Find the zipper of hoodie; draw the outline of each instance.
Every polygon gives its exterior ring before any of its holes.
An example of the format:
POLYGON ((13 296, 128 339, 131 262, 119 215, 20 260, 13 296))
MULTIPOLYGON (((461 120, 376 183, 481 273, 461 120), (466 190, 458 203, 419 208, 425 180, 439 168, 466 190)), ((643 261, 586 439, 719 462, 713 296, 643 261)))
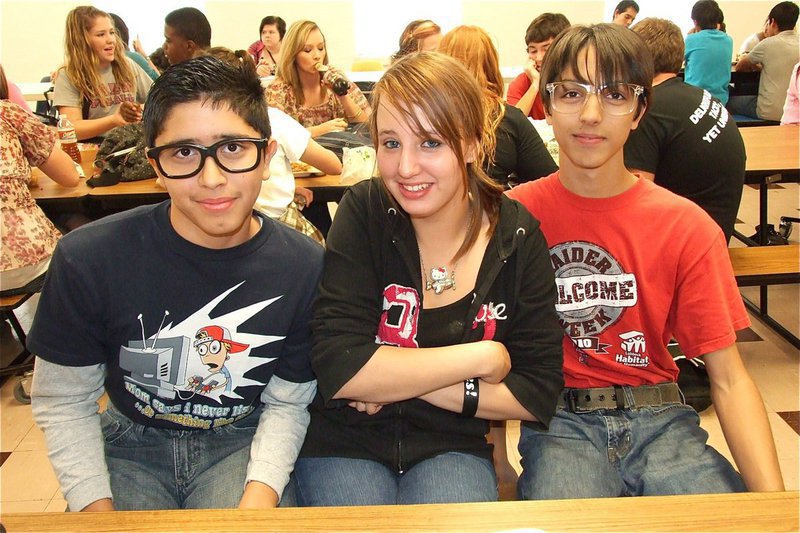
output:
POLYGON ((398 405, 396 419, 396 466, 398 474, 404 474, 403 453, 402 427, 403 425, 403 404, 401 401, 398 405))

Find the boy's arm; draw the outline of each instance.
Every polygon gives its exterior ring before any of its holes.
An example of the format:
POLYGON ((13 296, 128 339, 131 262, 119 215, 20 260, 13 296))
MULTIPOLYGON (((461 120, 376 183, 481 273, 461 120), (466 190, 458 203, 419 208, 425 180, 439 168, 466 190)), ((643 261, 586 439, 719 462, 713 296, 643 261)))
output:
POLYGON ((71 510, 112 510, 110 481, 103 448, 103 440, 97 401, 104 391, 105 365, 73 367, 58 365, 37 357, 32 390, 32 409, 34 420, 45 434, 50 460, 60 484, 62 492, 71 510))
POLYGON ((264 406, 251 447, 245 490, 239 508, 262 508, 275 507, 288 481, 303 442, 310 419, 307 407, 316 393, 316 381, 301 383, 294 383, 273 375, 261 396, 264 406))
POLYGON ((710 378, 712 399, 727 442, 739 470, 749 491, 785 491, 772 434, 763 401, 757 388, 743 364, 735 344, 707 354, 703 358, 710 378))

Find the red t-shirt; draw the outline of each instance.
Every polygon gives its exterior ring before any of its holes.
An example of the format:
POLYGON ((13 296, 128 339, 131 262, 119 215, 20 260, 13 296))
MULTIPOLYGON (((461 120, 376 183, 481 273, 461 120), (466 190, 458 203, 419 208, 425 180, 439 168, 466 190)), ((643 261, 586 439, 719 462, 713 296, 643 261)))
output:
MULTIPOLYGON (((509 104, 514 105, 522 98, 531 86, 531 81, 527 74, 523 72, 515 78, 509 86, 507 91, 506 100, 509 104)), ((545 115, 540 91, 536 96, 528 116, 536 120, 540 120, 545 119, 545 115)))
POLYGON ((506 194, 519 201, 539 220, 549 248, 558 288, 557 313, 566 333, 564 341, 564 377, 566 387, 597 387, 651 384, 677 380, 678 370, 665 346, 674 336, 688 358, 699 356, 735 344, 735 330, 747 327, 750 323, 735 281, 723 233, 710 217, 695 204, 644 179, 620 195, 602 199, 581 197, 567 190, 561 183, 558 172, 545 178, 519 185, 506 194))

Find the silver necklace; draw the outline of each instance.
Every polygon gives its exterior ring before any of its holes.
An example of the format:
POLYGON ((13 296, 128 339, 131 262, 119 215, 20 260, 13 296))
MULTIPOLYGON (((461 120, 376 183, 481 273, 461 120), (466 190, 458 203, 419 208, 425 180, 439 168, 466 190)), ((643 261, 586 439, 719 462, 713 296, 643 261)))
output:
POLYGON ((433 290, 436 295, 442 294, 444 290, 450 289, 455 290, 456 284, 455 275, 459 260, 454 263, 453 267, 449 274, 446 265, 438 267, 434 267, 430 269, 430 280, 422 256, 421 249, 419 252, 421 265, 425 282, 425 291, 433 290))

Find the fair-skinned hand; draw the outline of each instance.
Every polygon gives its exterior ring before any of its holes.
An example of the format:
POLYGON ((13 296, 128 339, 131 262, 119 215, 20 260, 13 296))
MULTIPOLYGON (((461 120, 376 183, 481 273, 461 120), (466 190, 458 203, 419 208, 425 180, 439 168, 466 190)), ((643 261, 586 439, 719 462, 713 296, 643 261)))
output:
POLYGON ((136 52, 140 54, 146 58, 148 57, 148 55, 144 50, 140 40, 139 36, 137 35, 133 42, 133 47, 136 52))
POLYGON ((345 130, 348 124, 346 120, 342 118, 337 118, 325 122, 319 125, 322 134, 333 132, 341 131, 345 130))
POLYGON ((540 74, 537 68, 536 69, 535 61, 529 58, 526 63, 524 67, 524 71, 529 78, 532 85, 538 86, 540 78, 540 74))
POLYGON ((140 122, 142 118, 142 107, 140 104, 133 102, 125 101, 120 105, 119 112, 125 122, 128 123, 140 122))
POLYGON ((477 376, 488 383, 495 384, 502 382, 511 369, 511 365, 510 356, 507 349, 502 343, 495 341, 479 341, 485 345, 485 349, 484 368, 481 374, 477 376))
POLYGON ((359 411, 360 412, 364 412, 371 416, 379 412, 382 408, 384 404, 380 404, 368 402, 354 401, 347 404, 351 407, 359 411))
POLYGON ((333 89, 332 88, 331 80, 338 78, 348 79, 344 72, 337 68, 327 64, 328 70, 323 77, 322 75, 321 83, 329 89, 333 89))
POLYGON ((313 191, 307 188, 297 186, 295 190, 294 200, 302 210, 303 207, 311 205, 313 201, 313 191))
POLYGON ((256 69, 256 71, 259 77, 266 77, 275 75, 276 65, 272 64, 264 63, 259 63, 256 69))

